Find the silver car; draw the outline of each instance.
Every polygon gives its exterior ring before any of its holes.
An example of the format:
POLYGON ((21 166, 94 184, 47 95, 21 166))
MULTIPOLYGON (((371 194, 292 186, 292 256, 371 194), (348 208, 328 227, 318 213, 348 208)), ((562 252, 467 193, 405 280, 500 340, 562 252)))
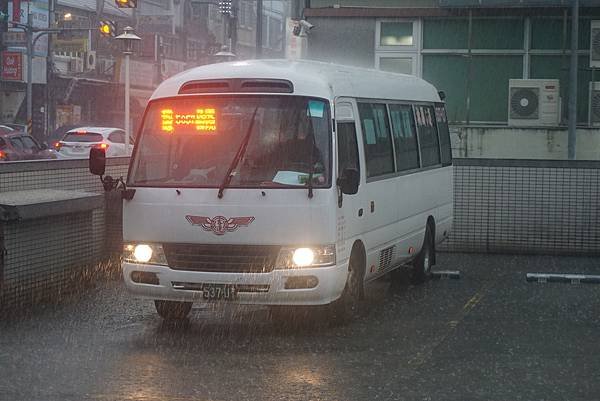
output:
POLYGON ((130 144, 127 150, 125 146, 125 131, 119 128, 107 127, 80 127, 67 132, 61 140, 55 144, 55 150, 58 158, 64 159, 67 158, 88 158, 91 148, 98 148, 105 149, 107 157, 130 156, 133 148, 133 137, 129 138, 130 144))

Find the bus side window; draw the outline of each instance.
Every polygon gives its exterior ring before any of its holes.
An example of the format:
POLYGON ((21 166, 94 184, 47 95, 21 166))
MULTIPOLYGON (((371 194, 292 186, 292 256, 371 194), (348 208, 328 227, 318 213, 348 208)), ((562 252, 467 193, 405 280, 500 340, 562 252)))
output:
POLYGON ((435 107, 437 127, 438 127, 439 139, 441 151, 441 159, 442 165, 448 165, 452 164, 452 152, 448 126, 447 115, 445 109, 444 104, 438 103, 435 107))
POLYGON ((418 146, 414 121, 412 114, 411 106, 405 105, 391 104, 389 106, 392 125, 392 130, 396 152, 396 159, 397 171, 402 171, 415 169, 419 169, 419 157, 418 146))
POLYGON ((368 178, 389 174, 394 172, 394 158, 386 104, 376 103, 360 103, 358 104, 365 149, 366 171, 368 178))
POLYGON ((435 119, 435 114, 433 106, 416 105, 414 108, 415 115, 418 132, 419 145, 421 149, 422 167, 425 167, 437 165, 441 163, 440 154, 439 141, 435 119))
POLYGON ((338 176, 341 176, 343 171, 348 168, 353 168, 360 172, 358 149, 355 124, 352 122, 337 123, 338 153, 338 176))

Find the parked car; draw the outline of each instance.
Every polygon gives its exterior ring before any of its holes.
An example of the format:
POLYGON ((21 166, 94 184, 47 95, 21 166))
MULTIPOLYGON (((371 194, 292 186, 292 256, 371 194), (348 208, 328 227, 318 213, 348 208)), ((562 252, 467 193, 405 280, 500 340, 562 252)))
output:
POLYGON ((8 127, 16 131, 25 132, 27 132, 27 126, 23 124, 9 123, 1 123, 1 125, 8 127))
POLYGON ((55 146, 56 155, 60 158, 88 158, 91 148, 101 148, 106 150, 107 157, 127 156, 130 155, 133 147, 133 138, 130 137, 130 145, 127 152, 125 148, 125 133, 122 129, 107 127, 80 127, 67 132, 62 139, 55 146))
POLYGON ((56 149, 57 143, 60 142, 67 132, 78 129, 81 127, 91 126, 93 124, 85 123, 80 123, 78 124, 71 124, 63 125, 55 129, 45 138, 45 142, 47 143, 49 148, 56 149))
POLYGON ((16 131, 14 129, 9 126, 4 124, 0 124, 0 134, 5 133, 16 131))
POLYGON ((11 131, 0 128, 0 162, 26 160, 55 159, 56 157, 53 151, 49 150, 45 145, 41 145, 32 137, 20 131, 12 130, 11 131))

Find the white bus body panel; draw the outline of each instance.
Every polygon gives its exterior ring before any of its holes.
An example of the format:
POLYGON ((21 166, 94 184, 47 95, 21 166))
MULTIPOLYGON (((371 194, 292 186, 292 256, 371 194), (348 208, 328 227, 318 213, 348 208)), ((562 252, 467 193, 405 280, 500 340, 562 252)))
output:
MULTIPOLYGON (((345 109, 351 104, 358 137, 358 148, 361 165, 361 184, 356 195, 344 197, 343 207, 338 211, 338 222, 343 222, 345 245, 339 244, 337 248, 350 251, 354 241, 361 240, 366 250, 366 265, 365 280, 370 281, 384 274, 415 257, 423 246, 427 220, 431 215, 436 225, 436 243, 445 239, 444 232, 448 232, 452 223, 453 197, 452 166, 403 173, 390 177, 384 176, 374 180, 367 180, 364 143, 361 139, 362 135, 356 99, 343 97, 336 100, 336 104, 343 104, 345 109), (383 263, 382 251, 391 248, 390 263, 383 263)), ((344 118, 344 124, 353 120, 344 118)))
MULTIPOLYGON (((334 189, 315 189, 313 198, 309 200, 307 189, 226 189, 222 200, 217 197, 218 189, 179 189, 180 194, 173 188, 137 188, 134 200, 125 201, 123 213, 124 242, 211 244, 272 245, 302 246, 336 244, 335 203, 337 199, 334 189), (219 235, 190 223, 185 216, 227 217, 253 217, 254 221, 247 226, 241 226, 234 231, 219 235)), ((172 282, 198 283, 271 285, 268 293, 239 293, 239 303, 284 304, 327 304, 338 298, 343 289, 347 272, 347 261, 338 261, 337 265, 332 267, 285 270, 277 270, 267 273, 242 273, 198 272, 173 270, 166 266, 146 265, 125 262, 123 266, 124 278, 128 289, 139 296, 155 299, 201 301, 201 292, 178 290, 173 288, 172 282), (320 280, 316 288, 284 290, 285 279, 291 276, 315 276, 320 280), (136 283, 131 280, 132 271, 143 271, 156 273, 160 282, 159 286, 136 283)))

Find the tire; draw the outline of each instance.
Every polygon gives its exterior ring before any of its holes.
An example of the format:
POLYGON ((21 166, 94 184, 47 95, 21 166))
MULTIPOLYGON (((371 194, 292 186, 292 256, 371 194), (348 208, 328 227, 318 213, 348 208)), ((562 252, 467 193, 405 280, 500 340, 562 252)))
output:
POLYGON ((363 286, 364 270, 359 259, 354 252, 350 257, 350 262, 346 284, 342 294, 339 299, 330 304, 331 309, 331 313, 335 322, 344 323, 349 322, 359 314, 364 292, 363 286))
POLYGON ((192 302, 183 302, 171 301, 155 300, 155 306, 158 313, 163 319, 168 320, 182 320, 186 318, 191 310, 192 306, 192 302))
POLYGON ((435 251, 433 237, 428 224, 426 231, 423 246, 413 263, 411 278, 411 282, 414 284, 423 284, 431 278, 431 271, 435 258, 435 251))

